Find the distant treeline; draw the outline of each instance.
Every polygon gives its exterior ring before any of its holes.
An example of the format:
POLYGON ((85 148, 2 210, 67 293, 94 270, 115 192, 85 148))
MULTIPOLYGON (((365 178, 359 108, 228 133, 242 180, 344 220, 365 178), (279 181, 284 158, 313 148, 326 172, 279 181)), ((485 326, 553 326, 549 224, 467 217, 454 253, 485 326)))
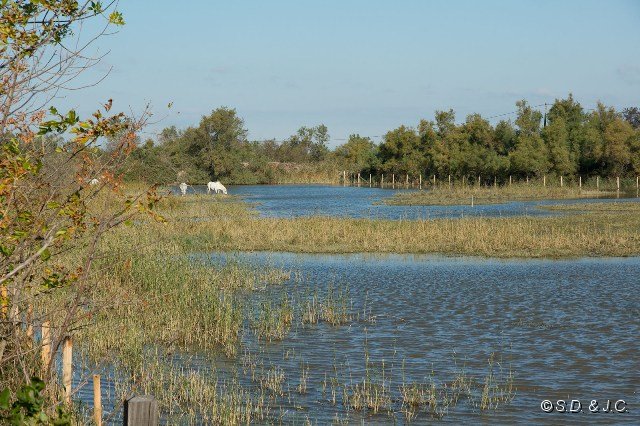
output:
POLYGON ((342 170, 364 174, 431 175, 460 177, 481 175, 500 179, 533 177, 551 174, 566 176, 634 176, 640 174, 640 110, 634 106, 619 112, 600 103, 596 109, 587 111, 570 95, 565 99, 558 99, 550 107, 546 115, 530 106, 524 100, 516 103, 515 121, 501 120, 494 126, 479 114, 469 114, 463 124, 455 124, 455 111, 436 111, 434 120, 421 120, 416 127, 401 126, 386 133, 381 143, 376 145, 370 138, 354 134, 343 144, 332 150, 327 149, 329 135, 327 126, 303 127, 284 141, 249 141, 243 121, 233 109, 222 107, 203 117, 198 126, 180 130, 173 127, 165 128, 156 140, 147 140, 133 153, 124 169, 128 179, 159 183, 182 181, 201 183, 214 179, 236 184, 337 181, 342 170))

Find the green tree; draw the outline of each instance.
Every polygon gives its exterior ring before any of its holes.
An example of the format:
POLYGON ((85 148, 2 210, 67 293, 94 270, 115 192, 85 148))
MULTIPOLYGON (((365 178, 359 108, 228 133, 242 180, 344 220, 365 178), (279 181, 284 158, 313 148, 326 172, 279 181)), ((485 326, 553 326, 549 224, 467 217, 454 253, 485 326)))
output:
POLYGON ((325 159, 329 151, 326 145, 329 140, 328 128, 325 125, 321 124, 314 127, 309 127, 303 126, 297 132, 282 143, 278 150, 279 160, 285 162, 290 162, 303 163, 313 161, 317 162, 325 159))
POLYGON ((622 110, 622 116, 625 121, 629 122, 635 130, 640 128, 640 109, 637 107, 629 107, 622 110))
POLYGON ((584 127, 584 141, 581 162, 583 172, 590 174, 598 174, 602 175, 607 173, 607 161, 605 157, 605 141, 604 134, 607 127, 617 119, 617 114, 613 108, 608 108, 601 103, 598 103, 596 110, 591 112, 588 116, 587 121, 584 127))
POLYGON ((560 175, 573 175, 577 170, 577 163, 573 161, 570 149, 569 140, 569 133, 564 118, 560 116, 555 118, 544 130, 543 134, 548 150, 549 154, 550 170, 560 175))
POLYGON ((518 115, 515 122, 518 127, 515 149, 509 155, 512 172, 516 174, 541 176, 549 170, 548 150, 543 140, 540 135, 540 124, 542 117, 541 113, 532 109, 525 100, 517 101, 518 115))
POLYGON ((495 127, 494 136, 496 143, 496 151, 501 155, 506 155, 510 152, 515 148, 516 140, 516 130, 513 125, 510 121, 501 120, 495 127))
POLYGON ((539 134, 536 133, 528 135, 522 134, 518 135, 516 146, 515 150, 509 154, 511 169, 514 174, 523 175, 530 175, 541 176, 549 171, 548 149, 539 134))
POLYGON ((435 114, 436 126, 438 133, 441 137, 445 137, 449 133, 455 129, 455 112, 451 109, 447 111, 436 110, 435 114))
POLYGON ((199 156, 211 179, 230 178, 235 171, 240 170, 242 161, 239 151, 244 145, 248 131, 244 127, 244 122, 237 114, 236 110, 228 107, 218 107, 210 115, 202 117, 198 127, 199 131, 193 141, 199 149, 199 156))
POLYGON ((573 169, 577 170, 583 163, 583 154, 586 135, 585 129, 586 117, 582 107, 578 102, 574 100, 571 92, 566 99, 556 99, 554 103, 551 107, 548 116, 548 120, 551 125, 558 119, 563 120, 567 132, 566 139, 569 152, 569 161, 575 163, 573 169))
POLYGON ((519 133, 529 136, 531 135, 538 134, 540 130, 540 124, 542 117, 542 113, 539 112, 532 109, 524 99, 516 103, 518 110, 517 118, 515 122, 519 129, 519 133))
POLYGON ((376 165, 376 147, 369 137, 362 137, 357 134, 352 134, 346 143, 337 147, 335 151, 336 157, 344 159, 347 165, 351 166, 357 171, 371 171, 376 165))
POLYGON ((418 133, 420 140, 420 152, 426 157, 426 174, 437 174, 441 175, 450 173, 450 151, 444 141, 436 130, 436 123, 422 119, 418 126, 418 133))
POLYGON ((619 118, 617 118, 607 125, 603 134, 604 142, 603 159, 605 170, 610 176, 619 176, 624 175, 627 170, 629 170, 632 162, 632 153, 631 148, 633 140, 636 135, 631 125, 627 122, 619 118))
POLYGON ((406 174, 416 175, 423 172, 427 166, 427 159, 423 154, 421 150, 421 141, 415 129, 404 126, 398 128, 390 131, 385 134, 383 142, 379 148, 379 156, 382 163, 382 170, 387 173, 406 174))

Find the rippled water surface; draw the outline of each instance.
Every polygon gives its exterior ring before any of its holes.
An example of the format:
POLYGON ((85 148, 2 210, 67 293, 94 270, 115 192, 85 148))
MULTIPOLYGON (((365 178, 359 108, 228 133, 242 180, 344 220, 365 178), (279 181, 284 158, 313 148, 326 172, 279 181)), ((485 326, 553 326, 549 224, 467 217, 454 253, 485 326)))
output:
MULTIPOLYGON (((611 198, 564 200, 542 200, 471 206, 471 199, 468 205, 444 206, 397 206, 381 204, 383 200, 399 192, 414 191, 405 189, 400 189, 318 185, 249 185, 245 186, 228 186, 229 195, 241 195, 245 200, 256 204, 256 208, 262 217, 293 217, 319 215, 342 217, 400 219, 422 219, 448 217, 455 218, 466 216, 483 216, 492 217, 526 215, 534 216, 557 214, 559 213, 537 208, 542 205, 622 201, 632 201, 638 199, 630 198, 611 198)), ((206 186, 195 186, 188 190, 206 194, 206 186)))
MULTIPOLYGON (((515 397, 510 404, 483 413, 469 401, 461 401, 441 419, 458 423, 491 423, 626 422, 640 424, 640 363, 638 337, 640 333, 640 258, 561 260, 504 260, 388 255, 310 255, 261 253, 232 255, 233 260, 280 267, 300 271, 303 278, 293 278, 285 286, 266 289, 260 297, 281 300, 281 291, 293 297, 309 297, 309 288, 322 295, 330 287, 347 293, 354 320, 343 326, 325 324, 295 327, 283 341, 264 345, 258 343, 249 332, 245 338, 245 345, 266 363, 281 366, 293 391, 299 381, 301 360, 308 363, 310 373, 308 395, 295 395, 295 402, 283 417, 292 421, 308 416, 323 425, 337 413, 353 422, 380 424, 405 421, 402 415, 363 415, 332 404, 322 385, 328 373, 355 382, 365 376, 365 351, 379 375, 384 361, 386 378, 395 390, 396 408, 401 409, 398 390, 402 383, 425 382, 446 383, 462 370, 480 382, 486 378, 489 354, 494 353, 504 373, 510 372, 514 375, 515 397), (579 399, 584 405, 582 414, 544 414, 539 406, 543 399, 579 399), (630 410, 625 414, 588 414, 587 405, 593 400, 625 400, 630 410)), ((216 254, 210 258, 216 263, 228 261, 228 256, 216 254)), ((417 419, 418 424, 434 418, 423 412, 417 419)))

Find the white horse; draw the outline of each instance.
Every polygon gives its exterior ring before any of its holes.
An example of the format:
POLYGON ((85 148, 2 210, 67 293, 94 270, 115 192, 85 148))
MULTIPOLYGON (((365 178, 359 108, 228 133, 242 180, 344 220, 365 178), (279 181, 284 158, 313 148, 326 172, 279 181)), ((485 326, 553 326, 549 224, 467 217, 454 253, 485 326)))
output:
POLYGON ((188 185, 186 183, 182 182, 181 184, 180 182, 179 188, 182 196, 185 196, 187 191, 188 185))
POLYGON ((217 194, 219 191, 226 195, 227 194, 227 190, 225 186, 220 183, 220 181, 215 181, 217 182, 208 182, 207 187, 207 194, 208 194, 212 191, 217 194))

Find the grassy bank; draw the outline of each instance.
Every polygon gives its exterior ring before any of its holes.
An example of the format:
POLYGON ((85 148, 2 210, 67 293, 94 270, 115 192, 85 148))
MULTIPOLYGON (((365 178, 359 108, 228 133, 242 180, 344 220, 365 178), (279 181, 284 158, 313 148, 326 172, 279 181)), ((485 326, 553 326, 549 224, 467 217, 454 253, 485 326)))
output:
POLYGON ((457 186, 449 188, 448 186, 437 186, 428 190, 405 193, 399 193, 392 197, 385 200, 384 204, 395 205, 467 205, 474 204, 485 204, 502 203, 512 201, 524 201, 550 199, 567 199, 594 198, 615 195, 616 192, 581 189, 577 187, 556 187, 537 185, 515 184, 504 186, 491 187, 483 186, 457 186))
POLYGON ((186 251, 243 250, 324 253, 376 252, 391 253, 436 253, 450 255, 472 255, 507 258, 522 257, 632 256, 640 254, 640 216, 628 213, 638 208, 638 203, 608 203, 606 208, 602 205, 575 207, 579 209, 591 208, 603 210, 555 217, 474 218, 403 221, 315 217, 290 219, 260 218, 253 216, 247 206, 240 202, 212 202, 199 197, 170 202, 188 204, 194 213, 185 217, 176 217, 172 232, 181 235, 180 242, 186 251))

